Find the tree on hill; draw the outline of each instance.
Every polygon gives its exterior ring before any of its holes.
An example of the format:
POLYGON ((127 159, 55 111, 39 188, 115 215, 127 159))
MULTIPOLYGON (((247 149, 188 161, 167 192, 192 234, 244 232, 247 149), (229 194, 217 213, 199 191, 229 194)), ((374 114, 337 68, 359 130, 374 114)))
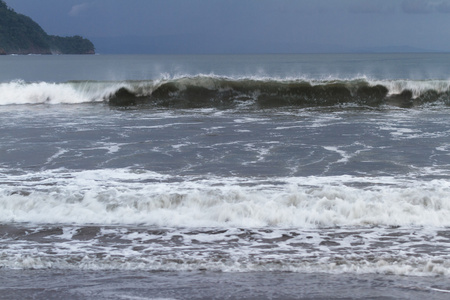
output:
POLYGON ((91 54, 95 53, 94 45, 90 41, 79 36, 69 37, 50 36, 35 22, 27 16, 16 13, 13 9, 9 8, 3 0, 0 0, 0 54, 50 54, 54 53, 61 54, 91 54))
POLYGON ((50 43, 53 53, 74 54, 82 53, 86 54, 94 54, 94 46, 91 41, 82 37, 77 35, 72 37, 62 37, 51 35, 49 38, 50 43))

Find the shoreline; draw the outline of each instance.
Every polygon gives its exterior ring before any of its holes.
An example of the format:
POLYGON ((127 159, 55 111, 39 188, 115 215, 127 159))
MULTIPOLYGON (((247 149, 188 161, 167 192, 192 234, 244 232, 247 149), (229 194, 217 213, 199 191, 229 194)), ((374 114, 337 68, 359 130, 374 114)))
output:
POLYGON ((450 291, 450 277, 424 277, 370 274, 348 274, 268 272, 235 273, 199 271, 195 272, 159 272, 110 270, 106 271, 52 270, 22 270, 0 269, 1 293, 3 299, 58 299, 68 296, 72 299, 230 299, 395 299, 418 299, 428 297, 435 299, 448 299, 450 291))

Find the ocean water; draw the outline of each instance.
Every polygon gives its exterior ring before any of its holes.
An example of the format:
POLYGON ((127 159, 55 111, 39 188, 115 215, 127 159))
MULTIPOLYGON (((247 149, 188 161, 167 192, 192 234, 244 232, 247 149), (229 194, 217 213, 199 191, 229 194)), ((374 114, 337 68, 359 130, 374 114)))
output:
POLYGON ((450 291, 450 71, 450 54, 375 54, 138 56, 97 55, 93 56, 0 56, 0 299, 54 299, 69 296, 73 299, 316 299, 341 298, 406 299, 417 298, 448 299, 450 291))

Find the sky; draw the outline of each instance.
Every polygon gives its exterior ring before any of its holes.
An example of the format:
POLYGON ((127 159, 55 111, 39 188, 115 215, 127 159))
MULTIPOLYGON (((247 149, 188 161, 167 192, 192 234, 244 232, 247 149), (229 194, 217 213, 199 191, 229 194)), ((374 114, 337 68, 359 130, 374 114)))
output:
POLYGON ((9 7, 32 18, 49 34, 65 36, 80 35, 90 39, 94 44, 98 53, 132 53, 137 54, 150 53, 167 54, 242 53, 299 53, 348 52, 435 51, 450 52, 450 0, 38 0, 5 0, 9 7))

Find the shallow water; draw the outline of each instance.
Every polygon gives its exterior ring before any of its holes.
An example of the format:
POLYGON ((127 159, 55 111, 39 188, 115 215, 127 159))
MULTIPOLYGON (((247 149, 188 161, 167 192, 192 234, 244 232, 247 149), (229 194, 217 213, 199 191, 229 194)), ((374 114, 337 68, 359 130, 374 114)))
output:
POLYGON ((23 299, 27 298, 42 299, 59 299, 63 298, 78 299, 187 299, 372 299, 422 299, 427 297, 433 299, 448 299, 450 291, 450 282, 445 279, 368 274, 361 275, 349 274, 337 275, 318 273, 261 272, 243 273, 201 272, 155 272, 133 271, 105 271, 101 272, 68 270, 54 271, 45 270, 9 271, 0 270, 0 278, 2 282, 0 289, 3 299, 23 299))

